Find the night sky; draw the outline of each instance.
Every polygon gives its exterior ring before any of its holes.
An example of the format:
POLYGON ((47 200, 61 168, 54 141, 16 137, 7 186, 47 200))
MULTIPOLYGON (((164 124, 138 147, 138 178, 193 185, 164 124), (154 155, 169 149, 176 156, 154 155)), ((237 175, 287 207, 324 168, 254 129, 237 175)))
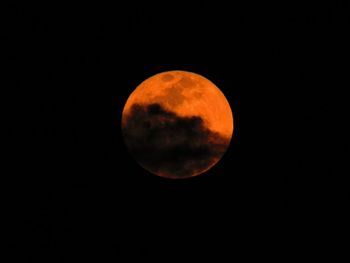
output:
POLYGON ((5 214, 11 234, 8 239, 13 262, 112 262, 124 257, 150 259, 160 256, 165 260, 175 256, 226 255, 228 259, 289 259, 306 253, 310 257, 340 254, 345 245, 341 241, 344 234, 343 223, 349 203, 348 185, 349 165, 349 117, 346 113, 349 104, 346 90, 349 86, 348 54, 349 4, 318 5, 235 3, 225 6, 211 2, 190 4, 177 2, 154 5, 145 3, 114 4, 54 5, 12 4, 4 13, 5 56, 6 68, 3 72, 7 84, 5 100, 5 140, 8 144, 3 175, 5 179, 5 214), (195 72, 211 80, 223 91, 233 110, 235 129, 231 144, 220 162, 204 175, 188 180, 169 180, 152 175, 136 163, 124 144, 121 128, 121 113, 129 95, 144 79, 166 70, 183 70, 195 72))

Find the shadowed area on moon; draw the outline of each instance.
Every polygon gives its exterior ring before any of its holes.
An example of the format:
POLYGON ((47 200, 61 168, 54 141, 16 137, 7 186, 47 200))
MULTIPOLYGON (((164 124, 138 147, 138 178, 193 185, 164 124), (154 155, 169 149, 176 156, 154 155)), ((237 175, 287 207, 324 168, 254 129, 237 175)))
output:
POLYGON ((183 178, 198 174, 205 171, 217 162, 222 156, 228 147, 230 139, 222 137, 221 135, 206 128, 201 117, 195 116, 181 117, 174 113, 166 110, 159 104, 142 105, 140 104, 133 104, 128 112, 123 115, 122 129, 126 144, 130 152, 141 165, 149 171, 162 176, 174 178, 183 178))

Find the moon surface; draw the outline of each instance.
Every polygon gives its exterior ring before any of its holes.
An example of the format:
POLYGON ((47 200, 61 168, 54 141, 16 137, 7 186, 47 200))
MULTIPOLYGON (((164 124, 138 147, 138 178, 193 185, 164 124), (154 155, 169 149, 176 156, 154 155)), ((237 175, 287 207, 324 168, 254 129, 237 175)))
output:
POLYGON ((177 179, 192 177, 203 173, 215 165, 221 158, 226 151, 230 143, 234 128, 232 111, 229 104, 224 95, 216 85, 201 75, 190 72, 177 70, 159 73, 143 81, 130 95, 124 107, 122 115, 122 130, 126 146, 131 154, 143 168, 156 175, 168 178, 177 179))

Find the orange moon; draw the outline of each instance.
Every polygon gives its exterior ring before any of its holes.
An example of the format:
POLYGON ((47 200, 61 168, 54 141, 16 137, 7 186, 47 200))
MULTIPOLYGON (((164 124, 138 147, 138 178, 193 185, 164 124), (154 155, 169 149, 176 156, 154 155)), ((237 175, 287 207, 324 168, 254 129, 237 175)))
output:
POLYGON ((221 158, 230 144, 234 128, 232 111, 226 97, 214 83, 199 74, 185 71, 174 70, 160 73, 150 77, 141 83, 130 95, 124 107, 122 115, 122 129, 125 142, 129 151, 139 163, 143 167, 150 172, 159 176, 175 179, 192 177, 203 173, 215 165, 221 158))

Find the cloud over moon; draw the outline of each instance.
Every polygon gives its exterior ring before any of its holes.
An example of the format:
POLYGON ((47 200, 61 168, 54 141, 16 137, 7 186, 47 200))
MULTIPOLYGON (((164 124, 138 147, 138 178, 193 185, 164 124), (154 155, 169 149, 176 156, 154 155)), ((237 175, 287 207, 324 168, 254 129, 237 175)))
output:
POLYGON ((207 128, 202 118, 198 116, 179 116, 175 113, 165 109, 159 104, 155 103, 146 105, 134 103, 131 107, 128 112, 123 115, 122 128, 125 142, 130 152, 140 164, 142 166, 153 173, 167 177, 176 178, 184 178, 199 174, 213 166, 222 156, 226 150, 230 142, 230 138, 225 138, 218 133, 214 132, 207 128))

